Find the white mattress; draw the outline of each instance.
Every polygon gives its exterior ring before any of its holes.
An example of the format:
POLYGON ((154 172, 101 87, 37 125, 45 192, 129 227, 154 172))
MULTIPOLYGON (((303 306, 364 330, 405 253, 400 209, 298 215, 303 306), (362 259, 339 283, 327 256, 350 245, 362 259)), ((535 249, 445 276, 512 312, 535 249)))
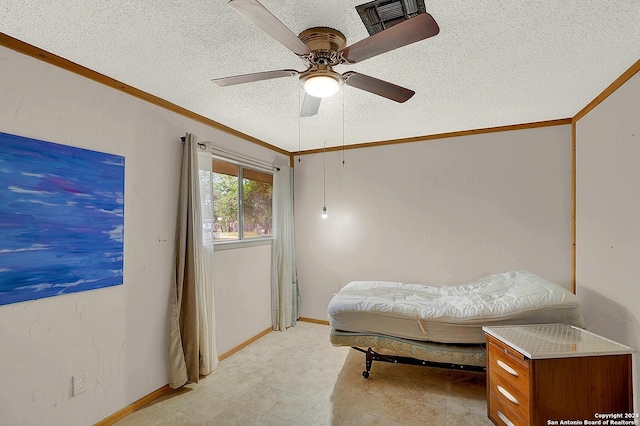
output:
POLYGON ((521 271, 513 271, 494 275, 472 283, 456 286, 432 286, 375 281, 357 281, 349 283, 334 296, 328 306, 330 325, 337 330, 375 333, 415 340, 448 343, 482 343, 486 340, 480 327, 490 325, 563 323, 584 327, 580 299, 571 292, 532 273, 521 271))

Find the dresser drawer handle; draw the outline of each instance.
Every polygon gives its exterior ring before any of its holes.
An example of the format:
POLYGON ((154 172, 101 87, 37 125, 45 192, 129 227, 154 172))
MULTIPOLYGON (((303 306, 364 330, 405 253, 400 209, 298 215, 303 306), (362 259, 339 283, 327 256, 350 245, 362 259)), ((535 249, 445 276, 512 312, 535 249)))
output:
POLYGON ((508 400, 517 405, 519 404, 518 400, 505 389, 502 386, 498 385, 497 386, 497 390, 508 399, 508 400))
POLYGON ((500 419, 508 426, 515 426, 513 422, 510 421, 502 412, 498 411, 497 410, 497 414, 500 419))
POLYGON ((498 366, 499 366, 510 374, 517 377, 519 376, 517 372, 511 367, 507 364, 500 360, 495 361, 497 362, 498 366))

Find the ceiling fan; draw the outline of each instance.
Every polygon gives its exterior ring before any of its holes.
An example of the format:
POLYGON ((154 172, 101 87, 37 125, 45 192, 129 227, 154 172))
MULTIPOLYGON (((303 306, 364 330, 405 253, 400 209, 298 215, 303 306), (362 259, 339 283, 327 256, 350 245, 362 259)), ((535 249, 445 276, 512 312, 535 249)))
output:
POLYGON ((357 63, 378 55, 439 34, 439 27, 431 15, 427 13, 420 14, 348 46, 345 37, 340 31, 326 27, 315 27, 304 30, 297 36, 261 4, 256 0, 231 0, 227 3, 239 13, 252 22, 299 57, 307 67, 305 71, 289 69, 263 72, 213 79, 213 83, 219 86, 226 86, 299 75, 299 80, 305 91, 305 95, 300 115, 304 117, 317 114, 322 98, 331 96, 339 91, 341 85, 345 84, 401 103, 411 98, 416 93, 406 88, 363 74, 351 71, 341 74, 333 70, 333 66, 357 63))

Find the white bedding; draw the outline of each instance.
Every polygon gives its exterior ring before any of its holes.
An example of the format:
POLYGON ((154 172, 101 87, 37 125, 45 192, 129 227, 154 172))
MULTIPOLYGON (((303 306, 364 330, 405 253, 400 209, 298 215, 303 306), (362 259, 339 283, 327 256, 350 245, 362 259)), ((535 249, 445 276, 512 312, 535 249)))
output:
POLYGON ((466 285, 440 287, 392 282, 370 281, 358 281, 349 283, 334 296, 328 306, 330 324, 336 330, 376 333, 416 340, 449 343, 482 343, 485 339, 481 327, 486 325, 511 324, 565 323, 584 328, 580 299, 571 292, 532 273, 521 271, 513 271, 494 275, 466 285))

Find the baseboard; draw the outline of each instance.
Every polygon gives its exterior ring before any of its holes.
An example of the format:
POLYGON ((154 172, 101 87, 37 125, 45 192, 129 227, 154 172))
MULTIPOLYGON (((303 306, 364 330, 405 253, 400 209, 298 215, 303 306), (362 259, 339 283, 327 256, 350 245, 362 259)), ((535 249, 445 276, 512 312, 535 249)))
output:
POLYGON ((298 320, 302 322, 306 322, 324 325, 329 325, 329 321, 303 317, 299 317, 298 320))
POLYGON ((267 334, 273 330, 270 326, 269 328, 261 332, 255 336, 240 344, 234 347, 228 351, 222 354, 218 355, 218 360, 221 361, 237 352, 252 343, 259 339, 267 334))
MULTIPOLYGON (((172 390, 168 384, 161 388, 147 395, 115 413, 96 423, 94 426, 109 426, 115 423, 150 403, 154 400, 164 395, 172 390)), ((272 328, 270 327, 230 350, 218 356, 218 360, 221 361, 226 358, 227 358, 272 331, 272 328)))
POLYGON ((110 426, 141 408, 158 398, 171 391, 171 389, 168 384, 147 395, 115 413, 96 423, 94 426, 110 426))

